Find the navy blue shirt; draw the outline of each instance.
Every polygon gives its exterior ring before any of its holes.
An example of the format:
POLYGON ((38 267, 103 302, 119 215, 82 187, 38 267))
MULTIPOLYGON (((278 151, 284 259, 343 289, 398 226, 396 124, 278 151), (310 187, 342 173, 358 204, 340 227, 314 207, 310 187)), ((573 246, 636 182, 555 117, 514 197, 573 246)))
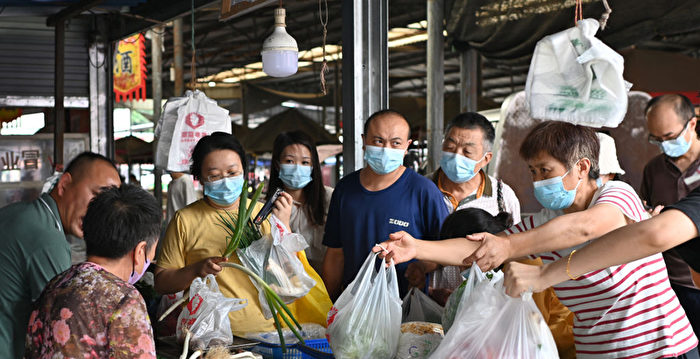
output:
MULTIPOLYGON (((343 286, 347 287, 355 277, 374 245, 388 240, 390 233, 404 230, 415 238, 431 240, 438 239, 441 223, 449 214, 441 193, 432 181, 407 168, 397 181, 387 188, 379 191, 369 191, 360 184, 360 170, 354 172, 341 179, 335 188, 330 203, 325 229, 323 244, 332 248, 342 248, 344 256, 343 286)), ((407 292, 408 283, 404 275, 408 262, 397 265, 400 292, 402 297, 407 292)))

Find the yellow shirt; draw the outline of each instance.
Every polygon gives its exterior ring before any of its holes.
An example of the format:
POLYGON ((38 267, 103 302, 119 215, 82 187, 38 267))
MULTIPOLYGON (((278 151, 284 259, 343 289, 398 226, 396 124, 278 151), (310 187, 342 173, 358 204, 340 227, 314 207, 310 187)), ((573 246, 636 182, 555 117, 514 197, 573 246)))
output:
MULTIPOLYGON (((226 232, 220 225, 219 212, 227 218, 224 210, 213 208, 205 200, 201 199, 178 211, 169 224, 163 242, 157 265, 165 269, 179 269, 207 258, 222 255, 226 245, 226 232)), ((249 332, 270 331, 274 330, 274 319, 265 319, 262 313, 257 290, 247 275, 235 268, 226 268, 216 276, 221 291, 227 297, 248 299, 248 305, 241 310, 229 313, 232 331, 236 335, 243 335, 249 332)), ((303 251, 296 253, 307 272, 316 282, 316 286, 306 295, 288 306, 300 323, 316 323, 326 326, 326 315, 332 304, 320 276, 310 266, 303 251)), ((270 233, 270 224, 266 220, 259 228, 263 235, 270 233)), ((263 204, 258 202, 252 212, 253 217, 262 208, 263 204)), ((239 259, 235 253, 229 260, 241 264, 239 259)), ((236 215, 237 209, 228 211, 236 215)))

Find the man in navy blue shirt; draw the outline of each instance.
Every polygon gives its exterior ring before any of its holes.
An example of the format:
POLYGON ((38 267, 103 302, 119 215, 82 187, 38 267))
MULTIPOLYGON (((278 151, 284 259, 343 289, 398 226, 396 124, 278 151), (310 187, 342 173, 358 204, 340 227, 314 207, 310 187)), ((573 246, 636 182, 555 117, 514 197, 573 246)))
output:
MULTIPOLYGON (((391 110, 382 110, 370 116, 364 126, 363 143, 364 156, 367 166, 344 177, 337 185, 332 196, 327 218, 323 243, 328 247, 323 264, 322 277, 331 298, 335 300, 346 286, 354 279, 367 256, 375 244, 386 241, 392 232, 405 231, 417 238, 437 239, 442 221, 449 213, 439 190, 430 180, 403 166, 403 158, 410 143, 410 127, 406 119, 398 112, 391 110)), ((407 292, 408 283, 404 275, 407 263, 397 265, 400 292, 402 296, 407 292)))

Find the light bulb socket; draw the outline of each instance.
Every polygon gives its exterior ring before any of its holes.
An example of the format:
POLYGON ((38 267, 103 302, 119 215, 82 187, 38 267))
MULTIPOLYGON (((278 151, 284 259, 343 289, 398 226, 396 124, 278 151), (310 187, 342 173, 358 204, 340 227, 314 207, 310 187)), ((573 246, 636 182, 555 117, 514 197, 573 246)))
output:
POLYGON ((280 7, 281 8, 277 8, 274 10, 275 26, 278 27, 286 27, 285 19, 286 13, 285 9, 280 7))

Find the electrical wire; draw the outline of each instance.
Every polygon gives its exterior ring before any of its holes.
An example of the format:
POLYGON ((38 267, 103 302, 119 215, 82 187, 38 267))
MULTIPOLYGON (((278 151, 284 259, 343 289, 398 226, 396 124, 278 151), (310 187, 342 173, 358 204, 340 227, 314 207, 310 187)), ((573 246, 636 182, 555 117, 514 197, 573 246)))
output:
POLYGON ((322 45, 323 59, 320 74, 321 90, 324 95, 327 95, 328 91, 327 92, 326 80, 325 76, 329 71, 326 58, 326 49, 327 33, 328 13, 328 9, 327 0, 323 0, 319 0, 319 16, 320 22, 322 26, 323 36, 322 45), (325 5, 325 18, 323 15, 322 6, 322 1, 325 5))
POLYGON ((196 89, 196 59, 195 36, 195 0, 191 0, 191 48, 192 52, 191 63, 191 78, 190 85, 193 91, 196 89))

